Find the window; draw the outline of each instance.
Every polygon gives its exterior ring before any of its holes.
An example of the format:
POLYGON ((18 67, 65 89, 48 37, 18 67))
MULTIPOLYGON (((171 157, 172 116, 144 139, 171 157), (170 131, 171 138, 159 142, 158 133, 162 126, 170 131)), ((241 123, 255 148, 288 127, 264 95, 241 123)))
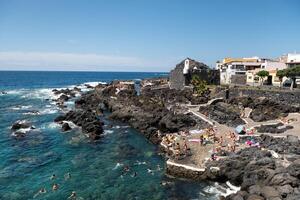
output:
POLYGON ((252 76, 249 76, 248 79, 252 79, 252 76))

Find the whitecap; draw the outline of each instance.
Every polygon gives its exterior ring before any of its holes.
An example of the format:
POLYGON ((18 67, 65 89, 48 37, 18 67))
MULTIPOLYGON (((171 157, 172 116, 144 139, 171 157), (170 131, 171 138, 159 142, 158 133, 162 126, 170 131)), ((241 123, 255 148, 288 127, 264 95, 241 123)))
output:
POLYGON ((54 114, 58 112, 58 110, 56 109, 47 108, 45 109, 40 111, 41 114, 54 114))
POLYGON ((60 128, 60 125, 54 122, 50 122, 52 123, 47 123, 42 125, 41 128, 42 129, 56 129, 60 128))
POLYGON ((53 97, 52 89, 48 88, 44 88, 40 89, 37 89, 29 90, 28 89, 26 93, 22 95, 22 98, 39 99, 47 99, 51 98, 52 95, 53 97))
POLYGON ((111 134, 115 131, 111 130, 104 130, 104 134, 102 135, 106 135, 111 134))
POLYGON ((95 87, 100 84, 101 85, 108 84, 105 82, 86 82, 81 85, 88 85, 94 87, 95 87))
POLYGON ((24 115, 38 115, 42 114, 38 111, 30 111, 28 112, 22 114, 24 115))
POLYGON ((33 107, 31 106, 33 105, 26 105, 28 106, 21 105, 23 106, 18 105, 10 108, 12 110, 25 110, 33 107))
POLYGON ((76 103, 73 101, 66 101, 65 104, 70 105, 74 105, 76 103))
POLYGON ((64 123, 68 123, 69 125, 72 129, 77 128, 79 127, 71 121, 61 121, 64 123))
POLYGON ((219 196, 223 196, 226 197, 239 191, 240 189, 240 187, 237 187, 233 185, 228 181, 227 180, 226 185, 227 187, 222 186, 217 183, 213 183, 215 184, 211 186, 207 186, 203 191, 210 194, 215 194, 219 196))
POLYGON ((16 134, 19 133, 27 134, 29 132, 37 132, 40 130, 38 129, 37 129, 33 126, 26 128, 21 128, 17 130, 14 132, 13 131, 11 135, 15 137, 19 136, 21 134, 16 134))
POLYGON ((12 95, 19 95, 24 93, 25 91, 25 89, 19 89, 17 90, 10 90, 6 91, 7 94, 12 95))

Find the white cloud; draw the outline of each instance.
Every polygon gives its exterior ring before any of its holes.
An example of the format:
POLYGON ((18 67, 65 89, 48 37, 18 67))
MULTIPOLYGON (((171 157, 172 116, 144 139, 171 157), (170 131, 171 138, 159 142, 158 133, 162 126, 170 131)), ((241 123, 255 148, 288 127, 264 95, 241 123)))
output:
POLYGON ((138 67, 145 66, 145 62, 137 57, 132 57, 112 55, 88 54, 70 53, 48 52, 0 52, 0 70, 66 70, 70 70, 75 71, 79 70, 92 71, 143 71, 138 67))

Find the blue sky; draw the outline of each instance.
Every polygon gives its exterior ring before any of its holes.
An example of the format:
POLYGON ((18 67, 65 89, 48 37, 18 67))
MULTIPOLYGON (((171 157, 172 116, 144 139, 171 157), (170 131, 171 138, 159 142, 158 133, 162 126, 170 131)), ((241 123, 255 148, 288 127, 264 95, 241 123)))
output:
POLYGON ((251 56, 276 57, 289 52, 300 51, 300 1, 294 0, 185 0, 109 0, 105 1, 97 0, 18 0, 0 0, 0 70, 52 70, 119 71, 168 71, 186 57, 190 57, 212 66, 219 60, 225 57, 247 57, 251 56))

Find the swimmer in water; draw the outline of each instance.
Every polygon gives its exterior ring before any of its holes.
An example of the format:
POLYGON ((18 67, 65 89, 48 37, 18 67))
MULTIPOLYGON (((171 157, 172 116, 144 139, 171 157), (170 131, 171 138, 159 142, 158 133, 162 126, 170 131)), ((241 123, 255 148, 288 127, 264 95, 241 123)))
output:
POLYGON ((161 171, 161 168, 159 164, 157 166, 157 171, 161 171))
POLYGON ((132 177, 136 177, 137 176, 137 172, 133 172, 135 173, 130 176, 132 177))
POLYGON ((129 166, 126 166, 123 168, 124 172, 129 172, 130 170, 129 166))
POLYGON ((54 173, 50 178, 50 180, 54 180, 56 177, 56 175, 54 173))
POLYGON ((37 198, 36 197, 47 192, 45 188, 41 188, 38 193, 35 194, 33 198, 37 198))
POLYGON ((141 162, 137 160, 135 164, 136 165, 145 165, 148 164, 144 161, 145 162, 141 162))
POLYGON ((151 168, 148 168, 147 171, 149 173, 153 175, 154 175, 154 174, 151 168))
POLYGON ((76 192, 74 190, 68 198, 69 199, 76 199, 76 192))
POLYGON ((53 183, 52 190, 55 191, 59 189, 59 185, 55 183, 54 185, 53 183))
POLYGON ((68 171, 68 173, 64 175, 65 180, 67 180, 71 178, 71 175, 68 171))

